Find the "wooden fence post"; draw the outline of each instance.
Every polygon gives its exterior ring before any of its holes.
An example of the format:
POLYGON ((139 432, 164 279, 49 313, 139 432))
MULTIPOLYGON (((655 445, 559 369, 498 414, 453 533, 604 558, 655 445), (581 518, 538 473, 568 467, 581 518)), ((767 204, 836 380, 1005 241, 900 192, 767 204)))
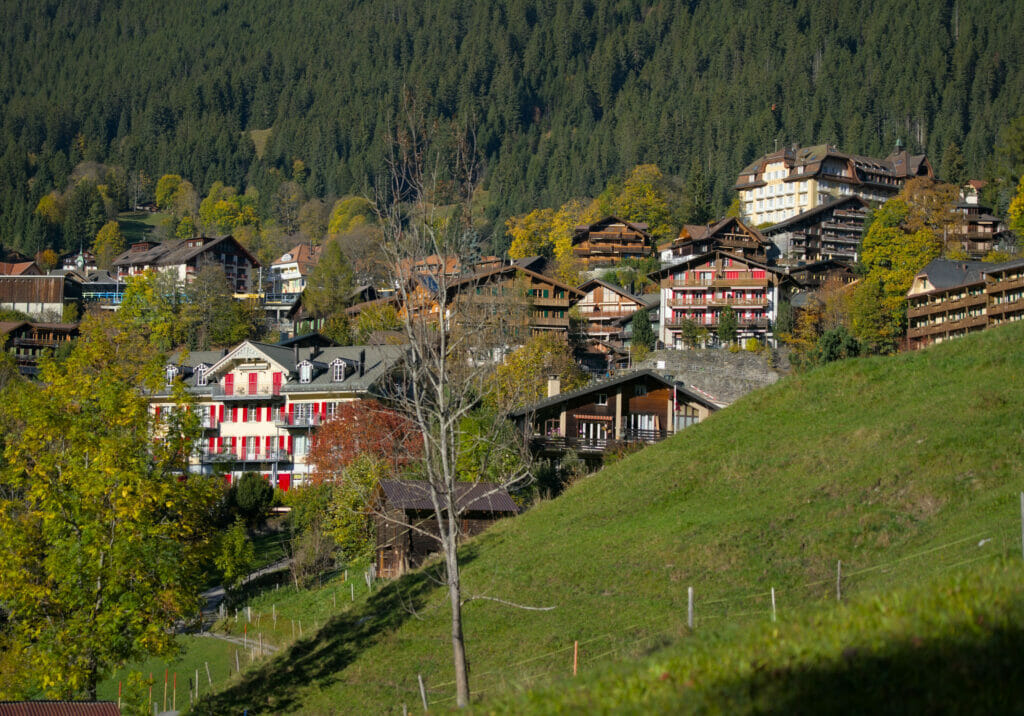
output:
POLYGON ((837 560, 837 566, 836 589, 836 596, 837 602, 841 600, 841 560, 837 560))
POLYGON ((428 712, 428 703, 425 688, 424 682, 421 674, 418 674, 418 681, 421 698, 424 710, 424 712, 428 712))
POLYGON ((694 612, 694 594, 692 586, 688 588, 688 616, 687 621, 689 629, 693 630, 694 612))
POLYGON ((773 624, 776 620, 776 605, 775 592, 774 587, 771 587, 771 606, 772 610, 771 614, 773 624))

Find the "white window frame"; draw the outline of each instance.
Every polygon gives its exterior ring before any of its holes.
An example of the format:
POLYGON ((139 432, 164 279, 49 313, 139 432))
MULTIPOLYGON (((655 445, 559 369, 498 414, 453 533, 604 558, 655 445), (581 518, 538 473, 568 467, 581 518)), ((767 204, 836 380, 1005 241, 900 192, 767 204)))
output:
POLYGON ((340 359, 336 359, 331 363, 332 377, 332 382, 343 382, 346 377, 346 370, 345 372, 346 363, 340 359))
POLYGON ((598 393, 595 400, 595 405, 602 406, 608 406, 608 393, 598 393))
POLYGON ((208 381, 207 376, 208 367, 204 365, 199 365, 196 369, 196 386, 206 386, 208 381))
POLYGON ((310 383, 312 379, 313 367, 309 361, 302 361, 297 367, 299 375, 299 382, 302 384, 306 384, 310 383))

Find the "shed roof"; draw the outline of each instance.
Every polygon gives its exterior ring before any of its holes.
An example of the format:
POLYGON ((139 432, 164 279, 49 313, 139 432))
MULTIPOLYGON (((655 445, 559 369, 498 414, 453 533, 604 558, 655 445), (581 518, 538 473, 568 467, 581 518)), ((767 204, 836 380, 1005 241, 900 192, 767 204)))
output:
POLYGON ((119 716, 120 710, 115 702, 111 701, 78 702, 74 701, 57 701, 42 700, 38 701, 0 701, 0 716, 119 716))
MULTIPOLYGON (((484 512, 517 514, 519 509, 504 487, 496 483, 481 482, 477 483, 461 482, 456 484, 456 505, 459 512, 484 512)), ((380 486, 389 507, 407 510, 433 510, 433 503, 430 496, 430 487, 426 481, 385 479, 380 481, 380 486)))

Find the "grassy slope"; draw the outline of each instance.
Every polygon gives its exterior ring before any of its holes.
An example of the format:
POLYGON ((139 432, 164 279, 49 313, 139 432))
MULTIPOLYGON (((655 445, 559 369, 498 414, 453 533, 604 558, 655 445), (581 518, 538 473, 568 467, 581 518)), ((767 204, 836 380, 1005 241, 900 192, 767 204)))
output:
MULTIPOLYGON (((493 529, 464 548, 465 593, 502 597, 526 604, 558 606, 551 612, 527 612, 480 600, 464 609, 474 694, 485 701, 568 676, 573 639, 581 643, 581 668, 586 675, 611 669, 613 684, 623 664, 678 642, 706 650, 762 637, 769 614, 768 588, 776 587, 781 620, 794 618, 810 623, 832 612, 836 559, 844 560, 844 598, 870 605, 872 595, 917 588, 963 562, 981 571, 1020 550, 1016 492, 1024 485, 1020 456, 1024 435, 1023 324, 992 331, 911 355, 850 361, 791 378, 756 393, 675 438, 641 452, 574 486, 563 496, 493 529), (686 586, 697 590, 697 629, 686 642, 686 586)), ((452 690, 444 595, 420 572, 350 606, 339 605, 315 639, 305 639, 199 709, 214 713, 236 710, 334 712, 340 704, 361 711, 393 710, 418 701, 416 674, 424 674, 433 704, 449 705, 452 690)), ((271 597, 281 606, 282 595, 269 595, 255 606, 268 612, 271 597)), ((556 701, 541 701, 537 708, 557 708, 556 701)))

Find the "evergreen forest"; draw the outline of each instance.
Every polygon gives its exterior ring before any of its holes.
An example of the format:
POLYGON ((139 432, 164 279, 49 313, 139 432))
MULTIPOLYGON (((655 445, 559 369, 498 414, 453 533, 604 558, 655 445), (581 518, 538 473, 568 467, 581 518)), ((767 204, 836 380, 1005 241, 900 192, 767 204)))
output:
MULTIPOLYGON (((945 156, 975 177, 997 174, 993 152, 1001 129, 1024 112, 1024 15, 1014 0, 834 0, 683 0, 457 1, 369 0, 230 3, 220 0, 152 4, 131 0, 44 1, 0 4, 0 246, 24 252, 67 248, 36 208, 52 190, 67 191, 75 168, 91 162, 120 169, 115 202, 125 206, 151 192, 158 176, 180 174, 205 196, 217 180, 255 198, 264 216, 283 182, 298 182, 307 196, 328 198, 368 192, 381 181, 387 137, 410 106, 441 135, 451 126, 471 129, 483 162, 488 218, 498 233, 506 216, 600 192, 608 180, 646 162, 685 180, 699 170, 717 212, 728 206, 737 172, 749 161, 784 144, 831 142, 851 152, 885 157, 899 139, 913 152, 926 151, 941 176, 945 156)), ((97 229, 104 219, 83 190, 77 220, 97 229)))

